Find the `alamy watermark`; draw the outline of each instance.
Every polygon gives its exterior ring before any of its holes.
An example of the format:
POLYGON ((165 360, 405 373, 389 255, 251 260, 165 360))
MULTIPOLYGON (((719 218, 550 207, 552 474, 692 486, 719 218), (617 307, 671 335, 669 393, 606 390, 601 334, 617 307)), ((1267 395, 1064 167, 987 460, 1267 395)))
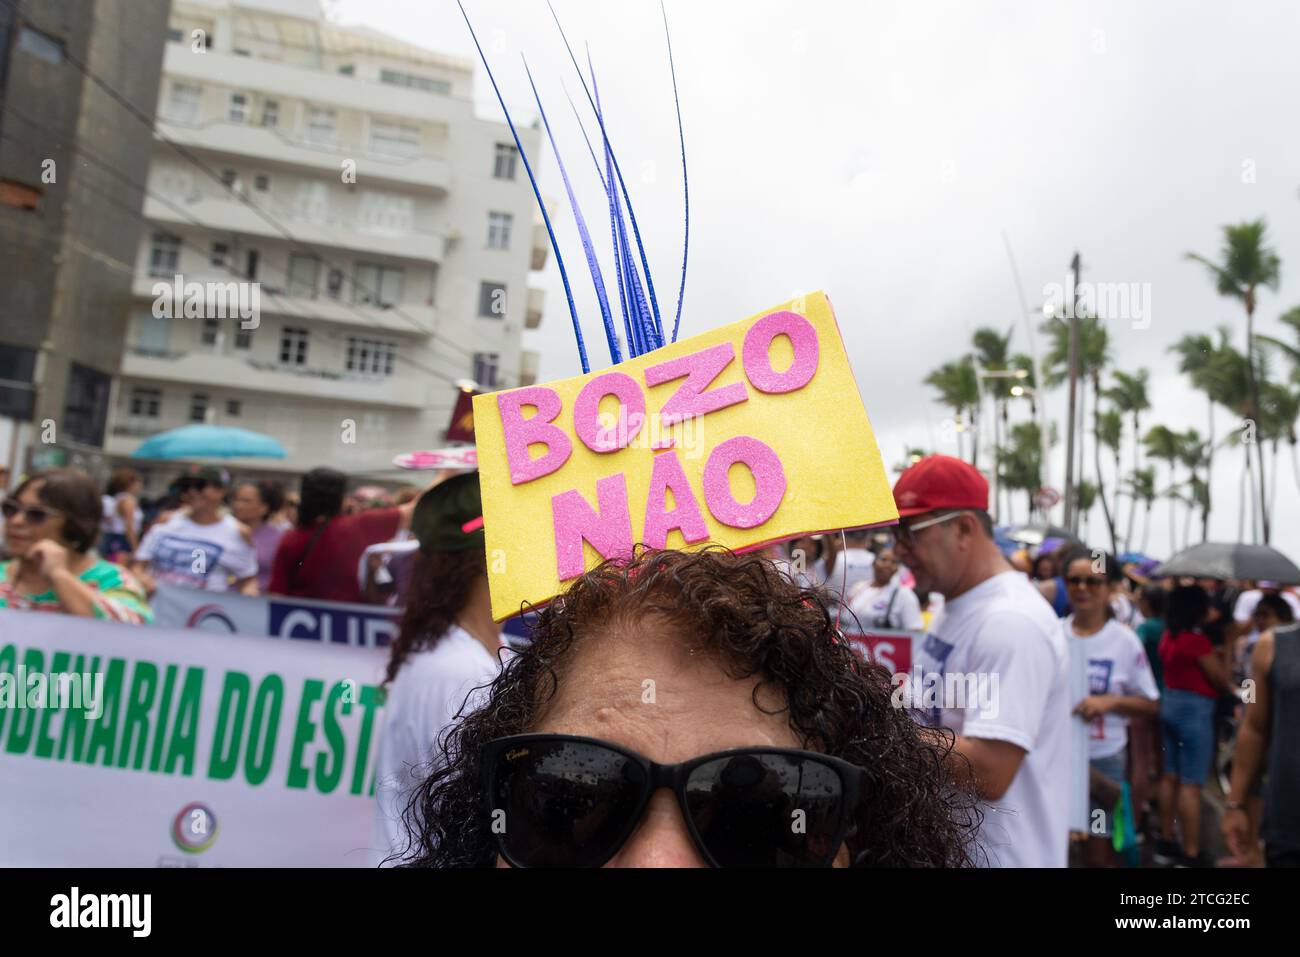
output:
POLYGON ((176 274, 171 283, 157 282, 151 287, 154 298, 152 313, 155 318, 189 318, 240 319, 240 329, 253 330, 260 326, 260 282, 185 282, 181 274, 176 274))
POLYGON ((924 672, 918 667, 909 672, 895 673, 892 677, 893 694, 891 700, 895 708, 936 712, 942 710, 978 711, 979 717, 986 719, 996 718, 1000 714, 999 691, 999 677, 997 673, 975 672, 924 672))
POLYGON ((100 672, 89 673, 67 672, 30 672, 20 664, 13 673, 0 672, 0 710, 49 709, 85 710, 87 718, 98 719, 103 713, 104 674, 100 672))
POLYGON ((1151 284, 1134 282, 1081 282, 1076 287, 1072 273, 1067 273, 1065 283, 1046 283, 1043 288, 1043 315, 1060 319, 1082 318, 1095 316, 1103 320, 1124 320, 1130 322, 1133 329, 1144 330, 1151 326, 1151 284))

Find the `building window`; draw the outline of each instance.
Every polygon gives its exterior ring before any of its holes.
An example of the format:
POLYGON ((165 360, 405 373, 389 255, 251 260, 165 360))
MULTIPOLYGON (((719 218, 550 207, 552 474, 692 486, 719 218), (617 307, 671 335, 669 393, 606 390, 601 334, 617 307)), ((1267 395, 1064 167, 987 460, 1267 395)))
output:
POLYGON ((335 144, 336 129, 335 124, 335 112, 314 108, 309 108, 306 135, 307 142, 314 145, 331 146, 335 144))
POLYGON ((152 418, 160 417, 161 393, 158 389, 136 387, 132 389, 130 396, 130 414, 134 416, 140 416, 152 418))
POLYGON ((217 268, 226 268, 228 263, 229 249, 228 244, 221 242, 213 242, 211 246, 210 265, 217 268))
POLYGON ((233 93, 230 97, 228 114, 228 118, 231 122, 244 123, 248 120, 248 100, 246 95, 241 93, 233 93))
POLYGON ((278 127, 279 117, 279 105, 278 101, 272 100, 266 100, 263 104, 261 123, 262 127, 273 129, 278 127))
POLYGON ((267 192, 269 189, 269 176, 265 174, 256 174, 254 181, 254 189, 259 192, 267 192))
POLYGON ((498 385, 499 354, 493 353, 475 353, 474 358, 473 380, 481 387, 486 390, 495 389, 498 385))
POLYGON ((328 296, 333 299, 339 299, 341 295, 344 278, 342 270, 335 268, 328 269, 326 290, 328 296))
POLYGON ((109 397, 112 381, 111 376, 91 367, 72 362, 69 367, 63 425, 63 436, 79 443, 94 446, 102 446, 107 418, 109 397))
POLYGON ((449 81, 420 76, 395 70, 381 69, 380 76, 380 81, 387 84, 412 88, 434 93, 449 94, 452 90, 452 85, 449 81))
POLYGON ((497 143, 495 149, 494 170, 493 174, 495 178, 514 180, 516 173, 516 167, 518 156, 518 150, 514 145, 497 143))
POLYGON ((355 64, 347 64, 339 66, 338 71, 339 75, 351 76, 355 75, 355 64))
POLYGON ((247 279, 251 281, 257 279, 259 260, 259 254, 257 250, 249 250, 247 254, 245 275, 247 279))
POLYGON ((150 261, 149 276, 156 278, 172 278, 178 273, 181 241, 178 237, 164 233, 155 233, 152 237, 150 251, 150 261))
POLYGON ((225 187, 233 190, 237 188, 238 182, 238 175, 236 170, 228 168, 221 170, 221 181, 225 187))
POLYGON ((281 364, 295 365, 300 366, 305 365, 308 345, 308 330, 294 327, 284 327, 282 331, 279 356, 281 364))
POLYGON ((201 333, 201 343, 205 346, 215 346, 218 340, 219 326, 219 320, 211 317, 203 318, 203 323, 201 333))
POLYGON ((498 212, 488 212, 488 233, 487 244, 490 249, 504 250, 509 248, 510 242, 513 218, 511 214, 498 212))
POLYGON ((58 65, 64 60, 64 46, 62 40, 24 24, 20 29, 17 46, 19 50, 30 54, 48 63, 58 65))
POLYGON ((226 415, 233 417, 240 417, 242 414, 242 400, 231 399, 226 401, 226 415))
POLYGON ((233 346, 236 350, 250 350, 252 344, 253 330, 242 328, 236 330, 233 346))
POLYGON ((506 284, 485 281, 480 284, 479 316, 498 319, 504 318, 506 307, 506 284))
POLYGON ((420 132, 417 127, 391 122, 372 120, 370 125, 369 142, 369 150, 373 153, 403 158, 412 158, 420 156, 420 132))
POLYGON ((288 295, 315 298, 317 291, 317 286, 320 261, 317 256, 291 253, 289 259, 288 282, 288 295))
POLYGON ((166 108, 164 112, 166 119, 176 122, 187 123, 196 123, 199 118, 202 88, 195 84, 179 82, 173 82, 170 88, 170 94, 166 108))
POLYGON ((167 31, 167 37, 169 42, 183 42, 183 33, 178 29, 169 27, 167 31))
POLYGON ((387 267, 366 263, 357 263, 354 284, 354 302, 361 304, 388 306, 396 305, 402 298, 404 272, 402 268, 387 267))
POLYGON ((191 401, 189 415, 189 421, 195 423, 203 423, 206 421, 209 402, 209 395, 201 393, 195 393, 191 395, 191 401))
POLYGON ((347 371, 369 375, 392 376, 396 348, 396 342, 369 339, 360 337, 348 337, 345 364, 347 371))

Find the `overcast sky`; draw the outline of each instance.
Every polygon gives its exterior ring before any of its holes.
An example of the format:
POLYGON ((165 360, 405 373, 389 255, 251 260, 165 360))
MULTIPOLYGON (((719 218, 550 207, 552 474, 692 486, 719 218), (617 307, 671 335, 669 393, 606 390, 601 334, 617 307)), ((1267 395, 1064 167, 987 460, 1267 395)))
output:
MULTIPOLYGON (((978 327, 1015 328, 1014 350, 1030 349, 1002 236, 1010 238, 1027 300, 1037 306, 1047 283, 1062 282, 1074 251, 1082 253, 1085 281, 1149 284, 1150 324, 1116 320, 1110 330, 1116 367, 1151 369, 1153 408, 1146 422, 1206 431, 1206 402, 1184 385, 1166 348, 1182 335, 1230 324, 1244 349, 1244 315, 1238 303, 1218 297, 1202 268, 1182 259, 1188 249, 1217 257, 1223 224, 1265 216, 1283 267, 1280 291, 1260 296, 1258 329, 1277 331, 1276 316, 1300 302, 1300 75, 1294 64, 1300 29, 1294 2, 911 2, 668 0, 691 183, 691 252, 681 336, 747 316, 807 289, 830 294, 886 463, 897 463, 908 444, 956 452, 943 444, 945 412, 922 381, 928 370, 963 353, 978 327)), ((555 0, 574 46, 590 42, 610 132, 636 206, 662 307, 675 304, 682 244, 681 170, 661 14, 656 0, 555 0)), ((603 195, 563 92, 583 95, 542 0, 467 0, 466 4, 517 121, 536 115, 518 54, 527 54, 593 233, 602 220, 603 195)), ((338 0, 338 16, 447 53, 476 55, 454 0, 338 0)), ((595 301, 554 158, 540 158, 543 192, 557 202, 557 225, 594 364, 607 364, 595 301)), ((541 351, 543 381, 580 372, 555 257, 538 280, 549 296, 543 329, 526 334, 525 346, 541 351)), ((1236 539, 1242 455, 1217 454, 1211 538, 1236 539)), ((1300 493, 1284 446, 1273 542, 1300 559, 1300 493)), ((1169 550, 1168 504, 1161 502, 1153 517, 1149 550, 1161 556, 1169 550)), ((485 73, 475 81, 480 115, 500 116, 485 73)), ((1051 415, 1064 419, 1063 388, 1048 401, 1051 415)), ((1063 473, 1063 440, 1051 471, 1058 487, 1063 473)), ((1091 537, 1105 545, 1098 508, 1091 537)), ((1219 434, 1232 424, 1220 410, 1219 434)))

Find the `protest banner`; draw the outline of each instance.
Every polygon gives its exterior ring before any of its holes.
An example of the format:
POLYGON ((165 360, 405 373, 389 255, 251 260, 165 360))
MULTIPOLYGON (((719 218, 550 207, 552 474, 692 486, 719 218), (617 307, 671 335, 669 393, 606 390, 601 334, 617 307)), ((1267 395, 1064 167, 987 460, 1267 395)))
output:
POLYGON ((865 633, 856 633, 846 632, 845 637, 863 660, 869 660, 883 667, 892 675, 911 672, 913 643, 923 639, 924 632, 878 629, 865 633))
POLYGON ((475 396, 474 405, 492 606, 497 619, 518 613, 523 603, 543 604, 602 559, 629 556, 637 543, 653 548, 697 548, 713 542, 741 551, 804 534, 896 522, 897 516, 887 475, 827 297, 816 293, 752 317, 646 353, 602 371, 546 384, 475 396))
POLYGON ((383 714, 379 688, 385 657, 379 650, 123 625, 61 615, 0 612, 0 866, 368 866, 374 812, 373 769, 383 714))
POLYGON ((397 635, 401 610, 385 606, 329 602, 279 596, 246 596, 233 592, 217 592, 160 584, 152 599, 155 626, 186 628, 230 634, 256 635, 309 640, 371 648, 387 644, 397 635))

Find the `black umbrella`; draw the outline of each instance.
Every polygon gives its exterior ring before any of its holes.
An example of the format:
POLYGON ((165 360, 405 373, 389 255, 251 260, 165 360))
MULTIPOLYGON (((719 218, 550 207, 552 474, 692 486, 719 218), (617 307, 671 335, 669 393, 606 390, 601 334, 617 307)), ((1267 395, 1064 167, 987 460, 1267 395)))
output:
POLYGON ((1027 524, 1010 527, 1005 533, 1008 538, 1025 545, 1036 546, 1048 539, 1057 538, 1073 543, 1079 543, 1080 539, 1069 531, 1061 527, 1052 525, 1044 525, 1027 524))
POLYGON ((1276 582, 1287 585, 1300 584, 1300 569, 1282 553, 1268 546, 1233 543, 1204 543, 1184 550, 1151 571, 1153 577, 1173 577, 1182 576, 1221 579, 1241 579, 1276 582))

